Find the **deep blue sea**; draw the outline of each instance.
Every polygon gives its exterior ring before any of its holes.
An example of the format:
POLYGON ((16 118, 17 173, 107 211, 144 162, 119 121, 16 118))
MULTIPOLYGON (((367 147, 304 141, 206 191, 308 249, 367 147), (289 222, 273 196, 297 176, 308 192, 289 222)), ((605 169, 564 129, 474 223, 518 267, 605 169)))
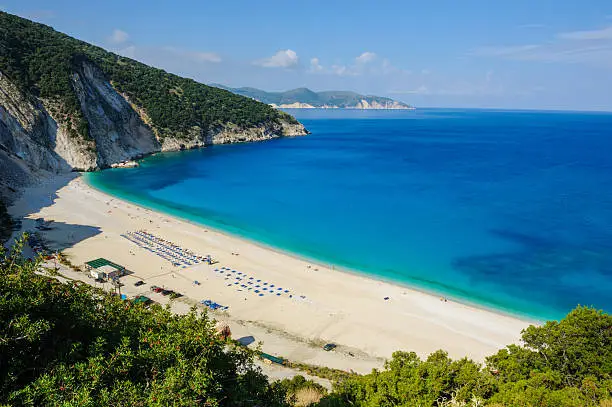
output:
POLYGON ((612 114, 521 111, 426 109, 414 111, 374 111, 290 110, 312 132, 311 136, 248 144, 216 146, 200 150, 160 154, 144 159, 138 169, 113 169, 87 175, 87 180, 95 187, 125 199, 328 264, 485 306, 538 319, 560 318, 578 304, 591 305, 612 312, 612 114))

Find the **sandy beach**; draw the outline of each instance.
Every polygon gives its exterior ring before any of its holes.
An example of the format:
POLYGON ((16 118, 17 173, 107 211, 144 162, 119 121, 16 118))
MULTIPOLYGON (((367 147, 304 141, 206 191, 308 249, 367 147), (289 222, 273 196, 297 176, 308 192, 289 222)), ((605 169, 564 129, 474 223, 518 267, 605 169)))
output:
POLYGON ((56 177, 39 186, 27 189, 24 194, 10 209, 12 216, 25 216, 22 230, 33 229, 35 217, 53 221, 53 229, 43 232, 51 247, 64 250, 73 264, 81 265, 90 260, 102 257, 124 266, 135 274, 121 278, 128 296, 143 293, 162 303, 165 297, 150 291, 149 286, 156 285, 172 289, 196 301, 209 299, 229 307, 225 313, 214 314, 216 319, 228 320, 235 338, 252 336, 256 342, 261 342, 264 351, 290 360, 365 373, 381 365, 395 350, 414 351, 422 357, 438 349, 444 349, 454 358, 467 356, 480 361, 500 348, 519 340, 521 331, 530 322, 453 301, 446 302, 433 295, 325 267, 201 226, 196 225, 128 203, 91 188, 79 176, 72 179, 56 177), (219 263, 212 265, 203 263, 184 268, 173 266, 169 261, 131 242, 121 235, 142 229, 202 256, 209 255, 219 263), (328 342, 338 343, 338 348, 330 352, 322 351, 321 345, 328 342), (138 279, 147 283, 140 287, 133 287, 138 279))

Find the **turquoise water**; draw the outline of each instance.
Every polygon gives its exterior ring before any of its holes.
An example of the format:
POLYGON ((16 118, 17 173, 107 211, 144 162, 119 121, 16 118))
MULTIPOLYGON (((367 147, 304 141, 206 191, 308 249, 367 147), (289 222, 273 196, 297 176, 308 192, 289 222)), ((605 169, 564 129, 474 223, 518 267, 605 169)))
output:
POLYGON ((86 179, 97 188, 139 204, 323 262, 488 307, 537 318, 560 318, 579 303, 612 311, 612 114, 473 110, 424 109, 415 111, 292 111, 313 134, 309 136, 249 144, 217 146, 200 150, 161 154, 144 159, 138 169, 113 169, 87 175, 86 179))

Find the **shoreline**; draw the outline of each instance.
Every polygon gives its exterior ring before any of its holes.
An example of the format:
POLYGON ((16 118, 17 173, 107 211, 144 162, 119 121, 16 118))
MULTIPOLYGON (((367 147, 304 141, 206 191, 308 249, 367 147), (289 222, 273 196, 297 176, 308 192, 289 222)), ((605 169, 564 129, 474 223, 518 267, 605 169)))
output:
POLYGON ((380 282, 417 292, 439 299, 443 298, 473 308, 525 321, 531 324, 540 324, 548 320, 541 317, 477 302, 453 293, 448 293, 441 290, 429 289, 389 278, 385 278, 362 270, 324 261, 320 259, 285 249, 227 230, 209 224, 204 221, 200 222, 167 212, 159 208, 146 206, 142 203, 137 203, 125 197, 114 195, 95 185, 87 179, 90 173, 81 173, 80 177, 87 186, 112 199, 119 199, 132 205, 170 217, 181 222, 185 222, 197 227, 207 228, 216 233, 223 234, 242 241, 246 244, 251 244, 278 254, 290 257, 296 260, 314 264, 319 267, 328 269, 333 272, 338 272, 376 282, 380 282))
POLYGON ((105 257, 133 271, 135 275, 124 277, 126 286, 136 294, 147 293, 156 302, 158 294, 150 293, 148 287, 154 284, 171 288, 197 301, 205 297, 229 307, 227 320, 232 323, 232 331, 262 341, 264 351, 296 361, 365 373, 378 366, 396 350, 415 351, 421 358, 440 348, 455 358, 467 356, 479 361, 509 344, 518 342, 521 330, 530 324, 526 320, 453 301, 444 302, 431 294, 320 264, 215 229, 147 208, 108 194, 90 186, 80 176, 66 181, 56 192, 53 182, 29 188, 11 208, 11 214, 25 216, 23 230, 31 228, 37 216, 54 220, 55 229, 42 233, 57 247, 65 247, 64 251, 77 266, 99 257, 105 257), (172 267, 165 260, 129 242, 120 234, 143 229, 202 255, 211 254, 219 263, 212 266, 201 264, 183 269, 172 267), (213 268, 227 266, 279 286, 290 288, 295 297, 265 295, 260 298, 228 284, 213 268), (333 352, 322 351, 319 344, 333 341, 340 346, 333 352), (147 284, 138 292, 134 291, 133 283, 141 278, 147 284), (201 285, 192 284, 194 280, 200 281, 201 285), (49 199, 55 193, 58 197, 49 199))

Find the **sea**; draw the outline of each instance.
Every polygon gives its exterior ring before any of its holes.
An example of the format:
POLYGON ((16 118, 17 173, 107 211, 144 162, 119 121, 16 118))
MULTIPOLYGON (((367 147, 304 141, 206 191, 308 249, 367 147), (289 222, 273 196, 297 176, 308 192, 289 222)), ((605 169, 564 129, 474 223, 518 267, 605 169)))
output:
POLYGON ((214 146, 198 150, 156 154, 142 160, 139 168, 106 170, 86 175, 86 181, 96 188, 126 200, 339 269, 406 286, 467 303, 535 320, 559 319, 580 304, 612 312, 612 113, 443 109, 420 109, 413 111, 289 110, 312 134, 255 143, 214 146))

